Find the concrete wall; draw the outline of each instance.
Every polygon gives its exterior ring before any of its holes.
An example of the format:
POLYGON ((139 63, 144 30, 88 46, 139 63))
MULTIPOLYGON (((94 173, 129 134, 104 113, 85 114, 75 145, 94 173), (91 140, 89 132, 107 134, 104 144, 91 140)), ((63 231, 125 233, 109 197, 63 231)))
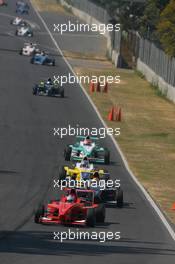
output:
POLYGON ((139 59, 137 61, 137 70, 138 70, 143 73, 145 77, 148 81, 154 85, 158 86, 160 90, 166 97, 175 103, 175 87, 172 86, 166 82, 165 81, 163 78, 158 75, 150 68, 144 63, 139 59))
MULTIPOLYGON (((86 13, 81 10, 78 9, 74 7, 69 5, 66 1, 62 0, 60 0, 60 3, 67 8, 71 10, 73 14, 82 20, 91 25, 92 24, 96 24, 98 25, 103 23, 97 20, 89 14, 86 13)), ((117 68, 119 57, 119 53, 115 50, 112 49, 112 42, 111 37, 108 31, 107 33, 103 35, 107 38, 107 48, 106 53, 107 55, 112 61, 115 65, 117 68)))

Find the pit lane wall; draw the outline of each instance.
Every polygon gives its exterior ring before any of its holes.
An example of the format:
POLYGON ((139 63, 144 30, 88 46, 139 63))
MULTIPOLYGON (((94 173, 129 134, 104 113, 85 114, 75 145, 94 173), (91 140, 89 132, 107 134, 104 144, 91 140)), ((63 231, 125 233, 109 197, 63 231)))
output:
MULTIPOLYGON (((105 22, 105 24, 109 23, 110 17, 105 10, 88 1, 89 0, 77 0, 72 2, 72 5, 70 0, 59 0, 60 4, 67 8, 68 9, 76 16, 90 25, 95 24, 99 25, 103 23, 104 24, 105 22)), ((107 38, 107 48, 106 50, 108 58, 110 58, 117 68, 119 61, 120 47, 121 37, 121 33, 119 32, 115 32, 115 34, 111 34, 110 32, 105 32, 107 33, 103 35, 107 38)))

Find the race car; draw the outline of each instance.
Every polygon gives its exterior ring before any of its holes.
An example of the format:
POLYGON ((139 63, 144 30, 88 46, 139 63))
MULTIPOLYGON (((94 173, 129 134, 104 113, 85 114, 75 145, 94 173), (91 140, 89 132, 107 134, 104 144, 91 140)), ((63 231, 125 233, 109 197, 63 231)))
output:
POLYGON ((121 187, 107 187, 106 185, 106 188, 102 189, 97 185, 94 184, 93 186, 91 185, 90 189, 94 191, 95 201, 97 203, 104 203, 106 205, 116 206, 117 207, 122 208, 123 206, 124 201, 123 196, 123 189, 122 191, 121 187))
POLYGON ((22 26, 26 26, 29 24, 21 18, 20 17, 16 17, 10 21, 10 25, 11 24, 15 26, 19 26, 22 27, 22 26))
POLYGON ((27 37, 33 37, 33 33, 32 29, 28 26, 23 26, 17 29, 15 34, 16 36, 27 37))
POLYGON ((28 14, 29 12, 29 5, 26 3, 22 1, 18 1, 16 4, 16 13, 23 14, 28 14))
POLYGON ((31 59, 31 63, 34 64, 42 65, 55 66, 55 59, 51 58, 47 55, 46 56, 45 52, 40 52, 42 53, 38 53, 34 54, 32 58, 31 59))
POLYGON ((110 176, 109 172, 103 169, 96 169, 92 163, 89 163, 89 161, 85 159, 80 162, 76 163, 76 166, 72 165, 72 167, 66 166, 61 166, 59 170, 59 180, 72 179, 78 182, 82 181, 86 181, 91 180, 95 177, 96 174, 94 173, 98 172, 99 178, 107 181, 110 177, 110 176))
POLYGON ((56 200, 50 202, 47 206, 43 206, 39 207, 35 214, 34 219, 35 223, 50 224, 54 224, 73 225, 93 227, 98 223, 104 223, 105 219, 105 206, 102 204, 96 204, 94 201, 94 192, 90 190, 72 189, 66 189, 66 194, 61 197, 60 201, 56 200))
POLYGON ((24 47, 21 49, 19 53, 21 54, 19 55, 30 56, 36 53, 39 53, 40 51, 36 46, 36 44, 32 43, 24 43, 24 47))
POLYGON ((33 88, 33 94, 36 95, 40 95, 49 96, 58 97, 58 96, 63 98, 64 96, 64 88, 59 86, 57 83, 52 82, 50 78, 46 81, 42 81, 38 84, 36 84, 33 88))
POLYGON ((3 1, 5 0, 0 0, 0 6, 7 6, 7 2, 3 1))
POLYGON ((92 137, 86 136, 88 137, 78 136, 76 137, 77 141, 75 144, 67 146, 64 151, 64 157, 66 161, 74 160, 76 161, 80 161, 85 157, 87 157, 90 162, 96 163, 100 163, 109 164, 110 162, 110 154, 109 150, 98 145, 98 138, 92 137))
POLYGON ((107 183, 109 183, 110 175, 108 171, 102 169, 96 170, 95 169, 91 163, 90 165, 92 166, 86 167, 81 167, 81 162, 79 167, 76 163, 76 166, 74 168, 70 168, 67 166, 62 166, 59 171, 59 180, 62 181, 69 180, 68 184, 67 186, 71 185, 72 186, 74 180, 74 184, 73 186, 90 189, 94 191, 95 198, 95 202, 98 203, 110 204, 114 205, 118 207, 122 207, 123 205, 123 191, 120 186, 120 181, 116 181, 115 185, 110 179, 110 184, 107 183), (102 182, 101 180, 103 180, 103 184, 102 182))

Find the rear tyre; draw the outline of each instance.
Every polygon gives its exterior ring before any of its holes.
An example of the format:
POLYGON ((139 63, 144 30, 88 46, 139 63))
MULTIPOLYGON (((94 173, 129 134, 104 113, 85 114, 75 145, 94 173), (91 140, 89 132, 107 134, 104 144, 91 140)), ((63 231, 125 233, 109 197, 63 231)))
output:
POLYGON ((34 64, 34 58, 30 58, 32 59, 30 60, 31 64, 34 64))
POLYGON ((60 93, 61 98, 64 98, 64 89, 62 89, 60 93))
POLYGON ((93 208, 89 208, 87 211, 86 220, 86 225, 89 227, 94 227, 96 223, 96 221, 95 210, 93 208))
POLYGON ((117 192, 116 203, 117 201, 117 207, 122 208, 123 206, 123 190, 119 189, 117 192))
POLYGON ((105 150, 104 157, 104 163, 108 165, 110 162, 110 152, 107 150, 105 150))
POLYGON ((66 161, 70 161, 71 157, 72 148, 68 146, 67 146, 64 151, 64 157, 66 161))
POLYGON ((34 221, 34 222, 38 224, 39 222, 40 224, 40 218, 44 216, 44 205, 40 206, 42 207, 39 207, 35 214, 34 221))
POLYGON ((59 179, 60 181, 65 180, 66 176, 66 169, 65 171, 64 166, 61 166, 59 170, 59 179))
POLYGON ((37 87, 36 85, 33 89, 33 95, 37 95, 37 87))
POLYGON ((96 222, 104 223, 105 219, 105 208, 104 204, 99 204, 99 206, 95 209, 96 217, 96 222))

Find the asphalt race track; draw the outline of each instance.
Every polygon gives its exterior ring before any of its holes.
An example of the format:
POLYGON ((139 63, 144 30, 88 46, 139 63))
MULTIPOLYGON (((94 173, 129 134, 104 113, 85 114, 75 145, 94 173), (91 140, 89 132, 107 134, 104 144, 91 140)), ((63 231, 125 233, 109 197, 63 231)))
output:
MULTIPOLYGON (((67 231, 69 227, 36 225, 33 221, 33 213, 40 202, 47 201, 52 197, 59 194, 58 190, 53 189, 53 179, 57 177, 59 166, 64 164, 63 151, 66 144, 72 143, 74 138, 66 137, 62 139, 53 136, 53 127, 68 127, 69 124, 74 127, 78 124, 83 127, 100 127, 101 123, 80 87, 76 85, 65 85, 65 98, 53 98, 32 96, 32 86, 39 81, 58 74, 67 75, 70 70, 60 55, 56 56, 56 67, 38 66, 30 64, 30 58, 18 55, 19 50, 28 39, 14 36, 15 27, 10 25, 10 19, 15 16, 15 0, 10 0, 8 7, 0 7, 0 213, 0 264, 23 264, 36 263, 40 264, 59 263, 87 263, 92 262, 96 263, 143 264, 175 264, 175 245, 173 240, 165 227, 154 210, 131 178, 126 169, 110 138, 107 138, 101 142, 111 150, 112 163, 108 168, 114 178, 120 179, 124 192, 125 204, 123 209, 107 208, 106 224, 95 227, 97 232, 104 231, 121 232, 121 240, 101 243, 97 241, 77 241, 71 240, 62 243, 53 239, 53 232, 67 231)), ((43 47, 50 47, 51 51, 55 49, 54 45, 41 22, 31 6, 30 13, 26 18, 36 25, 32 42, 39 43, 43 47)), ((94 229, 83 228, 84 231, 94 231, 94 229)), ((72 226, 71 231, 76 229, 72 226)))

